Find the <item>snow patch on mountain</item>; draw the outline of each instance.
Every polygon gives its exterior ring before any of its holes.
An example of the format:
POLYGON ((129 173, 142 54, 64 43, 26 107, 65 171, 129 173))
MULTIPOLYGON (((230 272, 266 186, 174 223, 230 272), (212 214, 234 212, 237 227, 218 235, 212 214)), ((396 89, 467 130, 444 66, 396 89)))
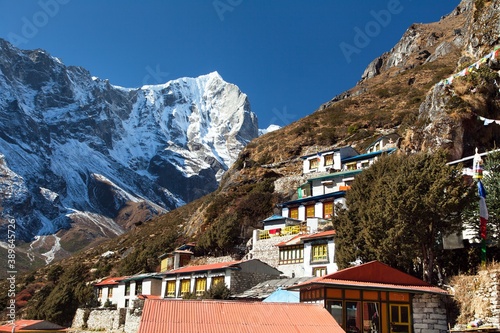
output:
POLYGON ((245 145, 258 135, 257 118, 251 111, 247 96, 234 85, 226 82, 215 72, 195 78, 186 77, 156 85, 146 85, 139 88, 120 87, 92 75, 84 68, 64 65, 60 60, 41 50, 19 50, 0 38, 0 154, 0 197, 4 216, 13 216, 19 225, 19 238, 29 241, 41 236, 53 234, 62 229, 70 229, 80 224, 98 234, 112 237, 121 234, 130 226, 194 200, 215 190, 222 176, 234 162, 245 145))

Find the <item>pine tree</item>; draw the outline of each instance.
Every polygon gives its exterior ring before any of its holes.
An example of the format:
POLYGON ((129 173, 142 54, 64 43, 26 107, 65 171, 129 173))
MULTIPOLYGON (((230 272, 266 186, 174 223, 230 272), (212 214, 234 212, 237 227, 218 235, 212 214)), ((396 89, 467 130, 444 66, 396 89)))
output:
POLYGON ((446 156, 443 151, 432 154, 421 153, 408 156, 395 154, 381 158, 356 178, 346 196, 347 210, 340 210, 334 220, 336 230, 337 260, 340 267, 346 267, 352 262, 358 260, 365 262, 372 260, 378 260, 399 269, 420 277, 429 282, 433 282, 436 265, 436 253, 439 249, 442 236, 461 231, 461 211, 471 199, 474 190, 463 181, 461 166, 450 166, 446 164, 446 156))

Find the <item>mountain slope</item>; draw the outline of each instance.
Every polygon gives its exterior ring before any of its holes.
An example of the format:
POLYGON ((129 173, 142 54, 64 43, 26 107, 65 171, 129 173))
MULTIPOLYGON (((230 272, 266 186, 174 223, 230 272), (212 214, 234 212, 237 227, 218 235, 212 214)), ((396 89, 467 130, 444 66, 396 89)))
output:
MULTIPOLYGON (((376 71, 368 75, 373 66, 369 66, 356 86, 322 105, 310 115, 281 129, 256 138, 245 147, 232 167, 224 176, 217 191, 176 211, 175 217, 179 222, 179 240, 197 240, 201 253, 224 253, 241 250, 250 236, 252 228, 259 226, 259 221, 280 210, 274 205, 293 197, 294 191, 299 184, 302 165, 299 156, 330 148, 351 145, 361 151, 381 135, 396 132, 402 137, 401 151, 406 153, 443 148, 448 150, 451 160, 473 153, 473 148, 478 147, 482 151, 492 148, 500 138, 500 131, 486 127, 477 119, 477 114, 499 119, 500 111, 493 103, 487 110, 473 109, 473 104, 460 111, 449 101, 457 98, 447 90, 436 94, 440 81, 457 72, 491 50, 498 40, 482 38, 475 42, 477 36, 499 36, 500 22, 497 14, 500 1, 487 1, 481 11, 476 10, 475 1, 465 0, 451 13, 435 23, 412 25, 394 48, 375 61, 380 65, 376 71)), ((144 231, 124 236, 122 245, 127 244, 135 249, 153 233, 152 227, 143 226, 144 231)), ((155 220, 160 226, 168 220, 170 213, 155 220)), ((491 101, 498 100, 498 95, 482 96, 491 101)), ((114 243, 106 245, 114 250, 119 250, 114 243)), ((154 232, 156 238, 162 233, 154 232)))
POLYGON ((66 66, 42 50, 22 51, 0 39, 0 196, 4 215, 16 219, 18 240, 28 241, 53 234, 40 251, 48 251, 47 258, 54 255, 54 250, 76 251, 97 239, 114 237, 137 224, 176 208, 215 190, 224 172, 232 165, 241 149, 258 134, 256 115, 251 112, 248 97, 234 85, 226 82, 216 72, 196 78, 183 78, 158 85, 141 87, 136 89, 113 86, 108 81, 93 77, 83 68, 66 66))
MULTIPOLYGON (((224 175, 216 191, 161 216, 117 238, 85 251, 62 262, 64 268, 82 264, 93 273, 91 278, 118 274, 123 275, 155 270, 158 264, 158 255, 170 251, 178 244, 195 240, 198 244, 198 254, 229 254, 238 255, 245 251, 245 246, 253 228, 259 227, 259 221, 279 211, 275 204, 293 198, 296 187, 301 181, 302 162, 298 157, 328 148, 350 145, 361 151, 382 134, 396 132, 402 136, 401 151, 407 153, 429 149, 446 148, 453 159, 470 154, 473 146, 483 151, 492 148, 500 140, 498 128, 486 127, 476 116, 500 119, 500 111, 497 105, 499 96, 487 90, 466 88, 467 93, 461 94, 458 84, 451 89, 441 90, 440 81, 459 71, 490 51, 499 42, 500 24, 498 16, 500 1, 477 1, 465 0, 450 14, 435 23, 414 25, 404 34, 400 42, 377 62, 376 70, 370 65, 358 85, 322 105, 308 116, 290 125, 252 140, 241 152, 233 165, 224 175), (486 109, 469 101, 468 94, 475 90, 474 100, 486 100, 486 109), (105 258, 101 255, 107 251, 113 251, 113 256, 105 258)), ((33 275, 41 281, 46 273, 45 267, 33 275)))

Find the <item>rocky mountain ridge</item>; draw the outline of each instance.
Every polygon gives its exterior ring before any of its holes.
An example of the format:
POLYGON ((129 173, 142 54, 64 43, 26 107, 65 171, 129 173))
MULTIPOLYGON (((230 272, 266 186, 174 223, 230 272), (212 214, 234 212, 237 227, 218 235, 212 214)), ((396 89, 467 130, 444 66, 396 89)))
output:
MULTIPOLYGON (((194 241, 198 244, 198 255, 231 254, 236 257, 242 253, 253 229, 261 227, 260 221, 279 211, 278 203, 294 198, 296 187, 302 183, 300 156, 331 148, 350 145, 361 151, 383 134, 398 133, 401 137, 400 153, 408 154, 424 150, 447 149, 451 160, 470 155, 477 146, 482 151, 492 149, 500 139, 500 132, 495 124, 485 125, 477 116, 500 120, 498 85, 488 78, 499 76, 493 62, 488 62, 483 71, 445 87, 439 83, 491 51, 498 42, 500 31, 498 17, 499 0, 463 0, 454 12, 434 23, 413 25, 403 37, 399 45, 382 57, 378 72, 363 79, 353 88, 326 102, 308 116, 278 130, 263 135, 251 141, 241 152, 232 167, 224 174, 216 191, 158 217, 114 239, 84 251, 58 263, 68 271, 77 266, 89 273, 89 280, 110 275, 115 276, 155 270, 159 264, 158 256, 174 249, 176 245, 194 241), (386 67, 383 59, 400 59, 388 61, 386 67)), ((32 273, 37 282, 44 281, 49 267, 32 273)))
POLYGON ((137 225, 203 196, 215 190, 223 174, 233 164, 242 148, 258 135, 257 118, 251 110, 247 96, 234 85, 224 81, 217 72, 194 78, 184 78, 157 85, 150 85, 139 88, 123 88, 92 76, 82 67, 67 66, 42 50, 23 51, 0 39, 0 199, 4 218, 0 228, 5 228, 5 217, 16 219, 18 240, 33 241, 31 249, 44 254, 46 261, 84 247, 95 240, 114 237, 137 225))

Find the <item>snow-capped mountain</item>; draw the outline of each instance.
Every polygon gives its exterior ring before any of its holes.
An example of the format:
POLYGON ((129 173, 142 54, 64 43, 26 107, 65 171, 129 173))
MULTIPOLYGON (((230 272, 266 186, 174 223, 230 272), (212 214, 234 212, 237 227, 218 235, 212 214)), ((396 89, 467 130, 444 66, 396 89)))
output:
POLYGON ((69 229, 80 230, 78 236, 68 236, 67 242, 77 239, 82 242, 100 237, 111 237, 121 233, 135 223, 142 223, 153 215, 173 209, 215 190, 222 175, 236 159, 239 152, 249 141, 258 136, 257 118, 251 111, 247 96, 234 85, 226 82, 215 72, 195 78, 182 78, 158 85, 151 85, 138 88, 123 88, 91 76, 88 71, 80 67, 65 66, 61 61, 41 50, 26 51, 17 49, 0 38, 0 197, 4 228, 7 216, 16 219, 18 238, 28 241, 39 235, 53 234, 57 232, 64 237, 69 229))

